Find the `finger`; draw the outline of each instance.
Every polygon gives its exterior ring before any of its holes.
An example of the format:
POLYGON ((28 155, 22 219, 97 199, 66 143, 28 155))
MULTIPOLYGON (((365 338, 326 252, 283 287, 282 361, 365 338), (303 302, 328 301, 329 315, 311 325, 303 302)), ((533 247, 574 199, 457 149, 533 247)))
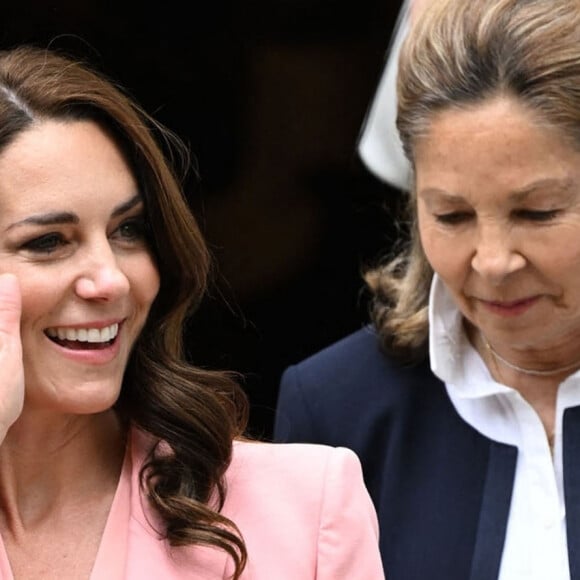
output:
POLYGON ((0 274, 0 332, 11 334, 17 334, 19 331, 21 312, 21 296, 18 281, 15 275, 8 273, 0 274))

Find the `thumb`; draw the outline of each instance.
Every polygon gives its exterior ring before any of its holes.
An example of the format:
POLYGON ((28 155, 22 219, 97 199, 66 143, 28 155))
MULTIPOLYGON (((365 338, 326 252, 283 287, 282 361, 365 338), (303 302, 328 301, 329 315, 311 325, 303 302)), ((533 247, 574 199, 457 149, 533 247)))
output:
POLYGON ((0 443, 2 442, 8 429, 17 419, 22 411, 24 398, 24 374, 20 336, 21 296, 19 284, 15 275, 8 273, 0 274, 0 443))
POLYGON ((15 275, 10 273, 0 274, 0 333, 5 333, 10 335, 14 334, 18 334, 20 325, 21 307, 21 295, 18 281, 15 275))

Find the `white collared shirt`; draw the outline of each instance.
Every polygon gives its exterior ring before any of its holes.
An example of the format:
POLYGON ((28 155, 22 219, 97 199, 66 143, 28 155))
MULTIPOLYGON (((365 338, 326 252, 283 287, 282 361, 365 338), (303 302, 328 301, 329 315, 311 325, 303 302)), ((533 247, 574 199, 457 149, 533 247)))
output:
POLYGON ((557 397, 554 453, 553 457, 539 416, 517 391, 494 380, 479 354, 471 345, 464 331, 461 316, 443 282, 435 275, 432 283, 429 306, 430 335, 429 344, 432 370, 445 384, 451 400, 460 416, 475 429, 492 440, 516 446, 519 450, 506 537, 498 580, 569 580, 563 483, 562 444, 562 417, 566 408, 580 405, 580 372, 576 372, 561 383, 557 397))

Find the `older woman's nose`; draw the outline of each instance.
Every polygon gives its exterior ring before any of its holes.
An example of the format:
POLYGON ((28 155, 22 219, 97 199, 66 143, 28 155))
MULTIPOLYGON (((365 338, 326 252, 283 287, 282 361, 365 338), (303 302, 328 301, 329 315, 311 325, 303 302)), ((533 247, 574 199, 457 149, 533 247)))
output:
POLYGON ((508 276, 524 268, 526 264, 526 259, 516 247, 513 234, 501 227, 483 227, 479 230, 471 262, 472 268, 491 283, 499 284, 508 276))

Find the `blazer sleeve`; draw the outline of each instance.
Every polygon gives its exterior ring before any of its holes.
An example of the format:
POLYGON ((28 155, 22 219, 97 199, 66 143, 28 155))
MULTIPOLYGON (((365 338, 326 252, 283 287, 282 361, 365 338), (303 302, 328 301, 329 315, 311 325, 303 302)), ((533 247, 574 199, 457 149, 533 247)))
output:
POLYGON ((311 442, 357 449, 356 439, 367 438, 374 421, 384 414, 381 410, 388 403, 391 396, 384 387, 392 380, 398 382, 397 375, 387 367, 388 361, 381 349, 377 334, 369 325, 331 345, 309 357, 285 369, 280 380, 273 433, 274 440, 284 442, 311 442), (353 422, 351 417, 356 417, 357 421, 353 422))
POLYGON ((320 515, 319 541, 316 580, 384 580, 385 577, 381 561, 378 542, 378 526, 377 515, 363 481, 360 461, 354 452, 346 448, 340 447, 333 450, 329 457, 326 469, 323 498, 320 515))
POLYGON ((281 378, 275 416, 273 435, 275 441, 284 442, 303 442, 324 443, 316 432, 316 423, 310 403, 300 381, 299 368, 296 364, 286 369, 281 378))

